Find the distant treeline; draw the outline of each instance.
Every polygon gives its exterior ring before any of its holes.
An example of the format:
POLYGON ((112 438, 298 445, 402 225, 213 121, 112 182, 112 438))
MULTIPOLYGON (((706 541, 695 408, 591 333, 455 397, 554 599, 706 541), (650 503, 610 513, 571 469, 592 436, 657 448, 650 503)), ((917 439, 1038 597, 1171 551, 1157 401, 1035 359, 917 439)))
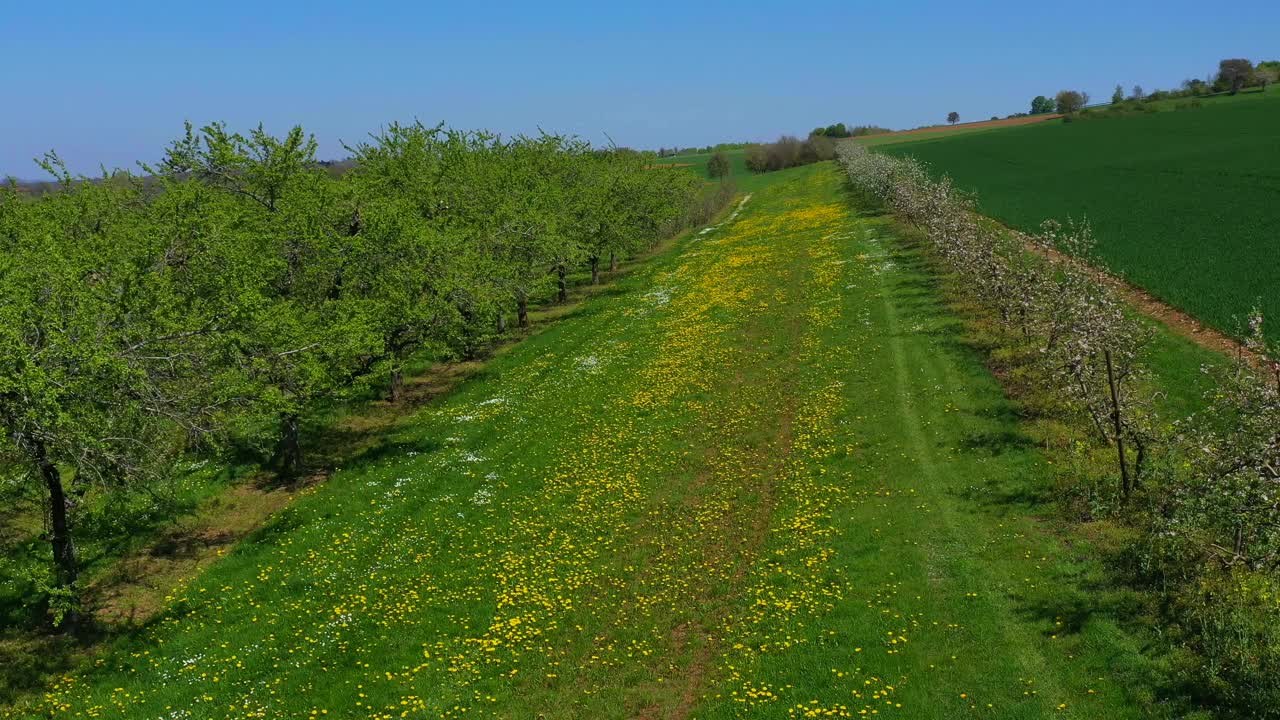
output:
MULTIPOLYGON (((1217 72, 1204 79, 1186 78, 1177 89, 1147 91, 1139 84, 1128 90, 1121 84, 1117 84, 1110 98, 1110 107, 1130 112, 1143 112, 1142 103, 1184 98, 1197 99, 1214 95, 1229 94, 1233 95, 1245 89, 1255 88, 1262 90, 1280 80, 1280 60, 1265 61, 1254 64, 1248 59, 1234 58, 1221 60, 1217 72)), ((1057 112, 1066 115, 1083 112, 1090 107, 1090 94, 1081 91, 1064 90, 1051 97, 1041 94, 1032 99, 1029 113, 1016 113, 1006 117, 1010 118, 1057 112)))
POLYGON ((682 155, 699 154, 706 154, 730 150, 739 150, 748 147, 752 143, 742 142, 736 143, 723 143, 699 147, 686 147, 660 148, 656 151, 657 157, 669 157, 682 155))
POLYGON ((773 143, 752 145, 747 149, 745 163, 748 170, 758 173, 774 171, 817 162, 834 159, 836 147, 835 139, 821 135, 813 135, 804 140, 784 135, 773 143))
POLYGON ((816 128, 809 132, 810 137, 818 136, 838 139, 886 133, 893 132, 890 129, 872 125, 847 126, 843 123, 836 123, 828 126, 816 128))

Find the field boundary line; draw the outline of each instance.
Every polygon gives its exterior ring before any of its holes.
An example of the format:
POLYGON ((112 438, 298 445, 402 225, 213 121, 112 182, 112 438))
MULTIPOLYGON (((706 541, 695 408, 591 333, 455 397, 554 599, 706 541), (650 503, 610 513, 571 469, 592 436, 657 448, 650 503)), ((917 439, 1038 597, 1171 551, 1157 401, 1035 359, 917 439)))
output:
POLYGON ((1155 296, 1151 292, 1104 268, 1080 258, 1073 257, 1053 248, 1046 247, 1036 242, 1030 234, 1011 227, 991 217, 975 214, 980 218, 1009 233, 1019 241, 1027 251, 1056 263, 1072 266, 1085 271, 1098 281, 1118 292, 1125 301, 1147 317, 1160 323, 1178 336, 1188 340, 1200 347, 1228 357, 1243 357, 1260 369, 1276 369, 1280 364, 1266 359, 1247 349, 1241 341, 1201 321, 1194 316, 1155 296))

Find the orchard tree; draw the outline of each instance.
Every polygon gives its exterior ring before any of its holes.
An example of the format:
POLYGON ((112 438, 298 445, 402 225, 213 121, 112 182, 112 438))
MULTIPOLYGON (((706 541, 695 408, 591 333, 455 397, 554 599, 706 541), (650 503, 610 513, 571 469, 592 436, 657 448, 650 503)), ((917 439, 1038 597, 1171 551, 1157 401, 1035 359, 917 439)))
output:
POLYGON ((58 178, 58 189, 28 203, 9 191, 0 201, 0 368, 0 423, 3 427, 3 453, 43 487, 46 497, 54 573, 43 587, 58 622, 73 630, 78 622, 79 594, 75 527, 79 500, 94 486, 110 493, 152 482, 171 471, 173 459, 194 439, 216 429, 227 402, 219 393, 220 326, 230 312, 197 292, 218 282, 197 274, 220 272, 198 254, 200 216, 193 214, 175 221, 165 212, 183 199, 171 198, 153 213, 138 179, 119 172, 92 180, 72 177, 56 156, 49 155, 42 165, 58 178))
POLYGON ((355 199, 315 163, 315 141, 296 126, 283 138, 272 137, 259 127, 247 136, 228 132, 216 122, 195 135, 191 130, 171 146, 161 167, 171 180, 190 175, 234 201, 228 242, 240 244, 243 254, 255 258, 257 285, 245 294, 246 320, 231 331, 241 355, 237 363, 255 396, 253 418, 275 420, 276 459, 283 475, 295 476, 303 467, 300 433, 302 419, 320 402, 355 390, 354 382, 372 369, 372 362, 382 354, 376 324, 369 311, 372 302, 350 288, 354 248, 364 224, 355 199))
POLYGON ((1255 570, 1273 570, 1280 565, 1280 487, 1280 387, 1270 375, 1274 368, 1263 333, 1262 316, 1256 310, 1251 314, 1245 345, 1250 355, 1239 354, 1234 362, 1208 371, 1216 382, 1206 396, 1206 408, 1189 423, 1188 442, 1193 473, 1177 478, 1177 483, 1170 488, 1172 531, 1187 534, 1188 528, 1204 528, 1199 544, 1208 556, 1217 558, 1225 567, 1243 566, 1255 570))
POLYGON ((550 183, 548 195, 559 199, 550 211, 555 214, 554 231, 551 235, 553 254, 553 271, 556 277, 557 301, 563 303, 568 301, 568 270, 588 259, 590 242, 599 234, 601 201, 599 185, 592 183, 594 178, 590 148, 585 142, 561 136, 544 136, 545 150, 539 157, 543 160, 543 169, 550 183))
POLYGON ((389 378, 388 400, 398 400, 403 387, 404 366, 412 355, 428 348, 438 353, 467 354, 486 336, 501 304, 493 277, 491 250, 482 241, 475 220, 483 216, 486 200, 479 185, 486 177, 478 171, 494 139, 485 134, 455 131, 415 124, 404 126, 395 123, 369 141, 350 148, 357 164, 350 174, 362 225, 355 239, 351 267, 358 276, 352 291, 367 299, 381 338, 382 355, 376 374, 389 378))
POLYGON ((529 298, 550 285, 549 269, 555 271, 564 252, 560 244, 560 224, 564 219, 555 153, 560 151, 563 140, 557 136, 543 135, 539 137, 520 136, 494 149, 493 163, 487 165, 490 206, 490 229, 499 280, 515 302, 519 327, 528 327, 529 298))
POLYGON ((1035 241, 1042 247, 1066 254, 1071 260, 1061 264, 1045 282, 1038 312, 1041 361, 1069 407, 1089 418, 1102 442, 1116 446, 1122 493, 1126 500, 1140 484, 1149 448, 1155 440, 1151 404, 1139 399, 1134 390, 1145 371, 1142 354, 1153 337, 1149 326, 1132 317, 1115 290, 1092 275, 1085 264, 1092 258, 1096 241, 1088 224, 1069 222, 1066 226, 1047 221, 1035 241), (1126 444, 1135 450, 1134 458, 1127 457, 1126 444))
POLYGON ((762 173, 769 170, 769 152, 765 145, 759 144, 754 144, 747 148, 745 154, 745 164, 748 170, 755 173, 762 173))
MULTIPOLYGON (((617 257, 639 251, 645 239, 644 230, 639 224, 640 217, 646 210, 645 196, 649 188, 646 181, 652 177, 669 171, 660 167, 647 171, 643 169, 643 161, 633 154, 621 153, 614 149, 597 155, 590 187, 594 190, 592 196, 597 205, 598 219, 595 232, 586 239, 591 285, 599 284, 601 260, 608 255, 610 272, 616 270, 617 257)), ((717 156, 724 157, 717 152, 708 167, 710 171, 717 156)))

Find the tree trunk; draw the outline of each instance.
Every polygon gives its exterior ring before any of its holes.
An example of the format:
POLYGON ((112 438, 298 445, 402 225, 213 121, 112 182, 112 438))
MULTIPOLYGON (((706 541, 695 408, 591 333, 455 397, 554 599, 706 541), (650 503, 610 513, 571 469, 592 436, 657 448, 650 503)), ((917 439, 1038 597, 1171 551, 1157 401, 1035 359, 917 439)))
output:
POLYGON ((35 458, 39 471, 48 491, 50 504, 51 534, 50 538, 57 579, 57 587, 72 592, 72 607, 64 614, 63 627, 69 631, 74 631, 78 624, 78 595, 74 586, 78 577, 78 565, 74 541, 70 531, 67 510, 67 499, 63 486, 60 470, 48 457, 44 443, 38 440, 34 446, 35 458))
POLYGON ((599 257, 595 256, 591 256, 590 260, 591 276, 591 285, 598 285, 600 280, 599 271, 599 257))
POLYGON ((611 249, 609 259, 609 268, 610 272, 616 272, 618 267, 616 253, 611 249))
POLYGON ((562 261, 557 267, 558 295, 558 301, 562 303, 567 302, 567 267, 562 261))
POLYGON ((1136 451, 1133 479, 1133 485, 1135 489, 1141 489, 1143 484, 1143 476, 1146 463, 1146 451, 1147 446, 1145 440, 1135 439, 1136 451))
POLYGON ((506 333, 507 327, 507 318, 504 312, 500 311, 497 316, 496 325, 497 334, 502 335, 506 333))
POLYGON ((525 290, 521 288, 516 293, 518 316, 518 327, 525 328, 529 327, 528 310, 528 298, 525 290))
POLYGON ((1127 499, 1131 493, 1131 483, 1125 456, 1125 452, 1117 384, 1113 367, 1112 356, 1110 350, 1104 350, 1112 407, 1112 417, 1119 464, 1121 473, 1123 497, 1127 499))
POLYGON ((291 478, 296 476, 302 467, 302 452, 300 444, 299 417, 295 414, 286 414, 281 416, 281 435, 279 452, 281 473, 283 476, 291 478))
POLYGON ((387 400, 392 403, 397 402, 401 399, 403 392, 404 380, 403 375, 403 371, 399 366, 391 371, 387 396, 387 400))

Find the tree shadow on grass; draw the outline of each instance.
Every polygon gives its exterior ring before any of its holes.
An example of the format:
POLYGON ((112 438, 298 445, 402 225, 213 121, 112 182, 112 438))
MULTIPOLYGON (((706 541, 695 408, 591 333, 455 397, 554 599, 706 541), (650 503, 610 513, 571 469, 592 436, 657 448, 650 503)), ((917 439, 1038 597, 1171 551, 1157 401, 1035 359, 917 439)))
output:
POLYGON ((958 447, 965 451, 993 457, 1016 451, 1025 451, 1037 447, 1036 443, 1025 434, 1013 429, 996 429, 998 430, 980 431, 969 434, 960 441, 958 447))
POLYGON ((4 668, 0 675, 0 706, 10 705, 22 695, 43 688, 48 677, 63 674, 79 666, 86 647, 85 642, 68 636, 52 635, 37 636, 27 633, 9 632, 0 637, 0 667, 4 668))
POLYGON ((977 512, 990 512, 1001 517, 1012 515, 1025 516, 1045 513, 1054 499, 1051 488, 1034 486, 1027 484, 1012 484, 1006 480, 991 478, 981 485, 971 485, 959 490, 955 494, 976 507, 977 512))
POLYGON ((877 200, 856 186, 846 177, 842 180, 840 192, 847 204, 858 218, 876 218, 891 215, 883 203, 877 200))
POLYGON ((1069 642, 1073 640, 1089 643, 1095 654, 1107 646, 1112 648, 1103 661, 1105 672, 1116 680, 1115 684, 1135 707, 1148 708, 1163 706, 1166 711, 1160 717, 1179 717, 1205 705, 1204 689, 1171 671, 1161 642, 1153 634, 1154 610, 1140 592, 1127 588, 1121 579, 1099 571, 1094 574, 1071 572, 1024 595, 1014 597, 1013 612, 1040 628, 1045 642, 1069 642), (1112 644, 1106 640, 1114 632, 1125 638, 1112 644), (1140 646, 1141 652, 1133 652, 1135 641, 1140 646))
MULTIPOLYGON (((75 634, 51 631, 35 632, 28 628, 10 628, 0 634, 0 699, 0 707, 11 705, 20 699, 45 689, 50 678, 83 671, 91 667, 93 659, 108 648, 131 645, 144 637, 164 616, 156 617, 145 623, 133 625, 118 623, 109 625, 98 622, 87 612, 82 618, 80 630, 75 634)), ((43 611, 41 617, 33 622, 43 621, 43 611)))

